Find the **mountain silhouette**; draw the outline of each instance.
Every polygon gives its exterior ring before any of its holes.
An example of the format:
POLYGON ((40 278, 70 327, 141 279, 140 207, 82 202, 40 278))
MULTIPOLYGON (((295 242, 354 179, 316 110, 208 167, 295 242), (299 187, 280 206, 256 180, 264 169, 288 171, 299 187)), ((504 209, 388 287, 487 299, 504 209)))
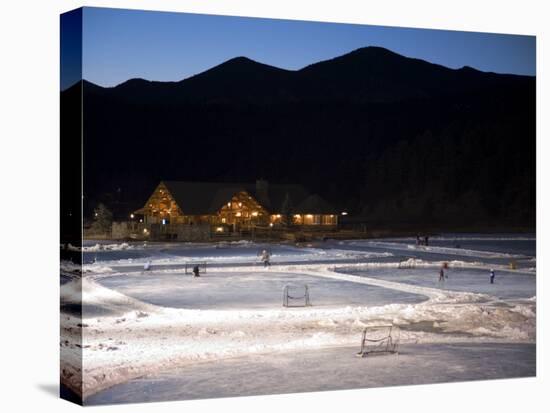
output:
MULTIPOLYGON (((274 182, 300 183, 328 199, 338 207, 381 223, 385 218, 393 225, 404 222, 455 224, 490 223, 497 225, 534 225, 535 173, 535 77, 483 72, 469 67, 454 69, 401 55, 380 47, 365 47, 332 59, 312 64, 299 70, 284 70, 242 57, 233 58, 199 74, 177 82, 165 82, 131 79, 114 87, 105 88, 86 81, 62 92, 61 106, 80 105, 80 93, 83 98, 84 172, 85 193, 90 207, 100 200, 115 209, 120 205, 129 210, 140 207, 155 184, 162 179, 250 181, 262 177, 274 182)), ((62 118, 62 123, 78 121, 62 118)))
POLYGON ((381 47, 365 47, 335 58, 310 65, 296 71, 282 69, 256 62, 245 57, 236 57, 199 74, 177 82, 160 82, 141 79, 131 79, 112 88, 104 88, 103 92, 112 97, 136 103, 163 103, 167 104, 186 103, 218 103, 225 102, 278 103, 304 101, 329 101, 340 100, 360 102, 391 102, 409 99, 431 98, 453 94, 468 92, 513 82, 520 83, 528 81, 526 77, 485 73, 471 68, 451 69, 421 60, 405 57, 381 47))

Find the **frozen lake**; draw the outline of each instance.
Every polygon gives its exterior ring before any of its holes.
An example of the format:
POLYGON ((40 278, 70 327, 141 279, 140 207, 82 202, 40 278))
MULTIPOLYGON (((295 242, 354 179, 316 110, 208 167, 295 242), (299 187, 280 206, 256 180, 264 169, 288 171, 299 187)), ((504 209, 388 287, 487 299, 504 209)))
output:
MULTIPOLYGON (((429 237, 429 246, 436 247, 463 249, 505 253, 520 254, 534 257, 536 254, 536 239, 534 234, 494 234, 490 235, 482 234, 447 234, 443 235, 429 237)), ((384 239, 384 241, 395 242, 411 245, 416 245, 416 238, 412 237, 406 238, 392 238, 384 239)))
POLYGON ((417 268, 413 269, 375 268, 366 271, 347 269, 343 268, 341 271, 352 274, 414 285, 436 288, 452 291, 471 292, 485 294, 501 299, 528 299, 536 296, 536 278, 534 274, 517 273, 506 271, 496 271, 494 284, 490 284, 489 269, 485 270, 464 268, 450 268, 445 271, 446 277, 444 281, 439 282, 439 268, 417 268))
MULTIPOLYGON (((327 279, 295 273, 279 273, 274 269, 249 272, 208 272, 197 278, 181 273, 176 274, 152 272, 146 275, 123 275, 104 278, 100 280, 102 285, 142 301, 165 307, 209 309, 241 309, 282 307, 283 288, 287 285, 297 286, 292 289, 294 295, 303 295, 302 286, 308 284, 311 304, 315 307, 358 305, 365 306, 378 306, 394 303, 417 303, 427 299, 423 296, 379 287, 327 279)), ((295 300, 296 305, 305 300, 295 300)))
POLYGON ((536 266, 536 241, 533 234, 512 235, 508 234, 485 236, 476 234, 468 235, 449 234, 431 237, 429 246, 416 246, 416 238, 391 238, 372 240, 346 240, 342 241, 330 240, 299 244, 285 243, 259 243, 247 241, 208 243, 153 243, 135 242, 114 244, 107 242, 85 241, 83 259, 86 264, 102 264, 119 268, 125 271, 140 270, 146 261, 151 261, 154 265, 166 268, 177 268, 193 262, 205 261, 212 265, 224 266, 239 265, 258 265, 260 261, 259 257, 264 249, 270 252, 273 265, 332 262, 337 263, 356 262, 397 262, 412 258, 435 262, 455 260, 465 262, 508 266, 512 261, 517 268, 533 270, 536 266))
POLYGON ((421 259, 427 261, 446 261, 457 260, 467 262, 473 262, 489 264, 508 265, 512 262, 519 268, 527 269, 535 267, 536 241, 522 238, 517 239, 503 238, 479 239, 476 237, 460 239, 460 243, 447 238, 430 240, 429 246, 416 245, 416 239, 409 238, 349 241, 339 241, 339 249, 350 249, 367 253, 386 252, 391 252, 396 260, 401 260, 412 258, 421 259))
POLYGON ((394 253, 377 250, 373 251, 355 250, 348 248, 340 248, 336 243, 328 241, 327 242, 311 243, 302 245, 244 242, 192 243, 145 243, 141 242, 113 244, 104 243, 89 243, 84 247, 83 258, 85 263, 102 263, 119 266, 139 266, 150 260, 159 265, 176 265, 188 262, 205 261, 218 264, 258 264, 263 250, 269 251, 273 263, 290 263, 359 260, 365 260, 383 257, 391 257, 394 253))
POLYGON ((328 240, 303 244, 238 242, 208 243, 139 243, 85 242, 83 278, 72 263, 64 262, 61 271, 62 318, 61 349, 76 361, 63 363, 63 384, 75 391, 79 355, 84 355, 83 394, 89 404, 169 400, 340 389, 531 376, 535 374, 536 310, 536 243, 533 235, 508 235, 448 234, 430 238, 430 246, 417 246, 415 237, 357 240, 328 240), (363 330, 377 324, 400 326, 402 346, 401 355, 359 359, 354 356, 363 330), (290 295, 300 297, 307 283, 312 306, 288 308, 282 306, 284 285, 295 286, 290 295), (195 263, 207 263, 207 271, 197 278, 185 272, 195 263), (272 268, 264 270, 258 255, 265 249, 271 253, 272 268), (448 262, 447 279, 439 283, 439 267, 448 262), (494 285, 488 281, 491 267, 497 272, 494 285), (151 271, 143 271, 144 264, 151 261, 151 271), (510 270, 510 262, 518 269, 510 270))

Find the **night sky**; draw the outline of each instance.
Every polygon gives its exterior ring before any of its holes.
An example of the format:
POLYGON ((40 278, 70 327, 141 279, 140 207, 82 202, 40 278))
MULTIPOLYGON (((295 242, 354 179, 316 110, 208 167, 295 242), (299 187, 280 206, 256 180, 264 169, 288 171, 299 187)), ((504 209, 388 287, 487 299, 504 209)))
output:
POLYGON ((60 19, 60 82, 62 90, 81 80, 82 74, 82 9, 77 9, 63 14, 60 19))
MULTIPOLYGON (((83 8, 83 78, 102 86, 114 86, 130 78, 140 78, 163 81, 177 81, 201 72, 236 56, 245 56, 257 61, 282 68, 295 70, 316 62, 335 57, 364 46, 381 46, 403 55, 418 58, 453 68, 459 68, 466 65, 485 71, 531 75, 536 73, 536 41, 534 36, 510 35, 342 24, 175 13, 96 8, 83 8)), ((74 83, 74 77, 67 76, 62 79, 62 89, 74 83)))

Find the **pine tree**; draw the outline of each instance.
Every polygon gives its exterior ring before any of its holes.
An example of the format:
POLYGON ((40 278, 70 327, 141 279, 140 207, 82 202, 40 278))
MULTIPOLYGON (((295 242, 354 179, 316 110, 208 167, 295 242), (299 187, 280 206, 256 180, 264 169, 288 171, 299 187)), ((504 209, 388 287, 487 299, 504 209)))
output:
POLYGON ((101 233, 107 233, 111 231, 111 228, 113 219, 113 215, 111 211, 103 204, 100 202, 94 210, 94 221, 92 225, 92 229, 96 232, 101 233))
POLYGON ((284 221, 287 226, 291 226, 293 222, 293 218, 292 216, 293 212, 293 208, 294 208, 290 197, 288 193, 289 192, 287 192, 284 200, 281 207, 281 212, 284 218, 284 221))

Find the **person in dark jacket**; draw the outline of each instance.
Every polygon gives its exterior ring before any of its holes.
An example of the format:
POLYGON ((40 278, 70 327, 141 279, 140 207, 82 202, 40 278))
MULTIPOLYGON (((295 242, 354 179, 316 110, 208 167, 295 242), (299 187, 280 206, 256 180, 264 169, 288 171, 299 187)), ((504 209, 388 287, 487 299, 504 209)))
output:
POLYGON ((494 269, 491 269, 490 272, 490 283, 493 284, 494 284, 495 273, 494 269))
POLYGON ((199 267, 199 265, 198 264, 193 267, 193 271, 194 277, 200 277, 199 270, 200 272, 199 267))

